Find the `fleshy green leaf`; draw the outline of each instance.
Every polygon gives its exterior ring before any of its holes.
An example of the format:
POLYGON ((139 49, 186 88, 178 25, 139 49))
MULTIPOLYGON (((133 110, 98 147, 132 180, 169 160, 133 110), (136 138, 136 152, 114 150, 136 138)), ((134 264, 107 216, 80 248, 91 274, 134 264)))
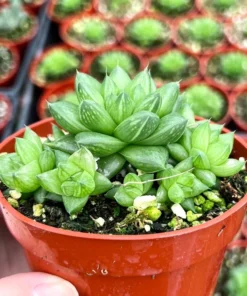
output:
POLYGON ((158 115, 160 117, 162 117, 168 114, 172 111, 175 104, 178 98, 179 92, 179 83, 177 82, 170 82, 165 85, 158 90, 161 96, 162 101, 161 106, 159 110, 158 115))
POLYGON ((129 196, 134 199, 135 198, 142 195, 143 193, 143 185, 140 183, 142 182, 140 178, 140 177, 135 174, 131 173, 130 173, 126 175, 124 179, 124 185, 125 191, 128 195, 129 196), (130 182, 135 182, 135 184, 126 184, 130 182))
POLYGON ((80 118, 82 122, 88 129, 92 131, 101 133, 111 135, 116 127, 115 123, 107 112, 104 108, 93 101, 86 100, 81 102, 79 108, 80 118))
POLYGON ((106 135, 98 133, 90 132, 84 132, 77 135, 76 135, 75 139, 79 146, 84 146, 90 150, 93 154, 94 156, 99 157, 103 157, 111 155, 123 149, 127 144, 113 137, 106 135))
POLYGON ((70 154, 57 150, 54 150, 56 162, 56 166, 57 168, 59 164, 63 162, 66 162, 70 156, 70 154))
POLYGON ((195 176, 191 173, 186 173, 178 177, 177 182, 178 184, 188 187, 192 187, 194 182, 195 176))
POLYGON ((128 87, 129 90, 132 91, 139 85, 141 86, 146 96, 147 95, 148 95, 156 90, 156 87, 154 82, 147 68, 143 71, 139 72, 129 84, 128 87))
POLYGON ((146 111, 141 111, 139 112, 134 114, 125 120, 119 125, 118 125, 114 131, 114 136, 126 143, 132 143, 144 140, 145 139, 153 133, 158 126, 160 121, 158 116, 153 113, 146 111))
POLYGON ((108 178, 107 178, 103 175, 97 172, 96 172, 94 177, 95 187, 94 191, 90 194, 93 195, 97 195, 102 194, 110 190, 112 186, 112 184, 109 180, 108 178))
POLYGON ((145 195, 152 187, 153 183, 153 180, 151 183, 151 181, 152 180, 154 179, 154 174, 142 174, 144 175, 140 175, 139 177, 143 183, 143 181, 146 181, 150 180, 150 181, 150 182, 144 183, 143 186, 143 193, 141 194, 145 195))
POLYGON ((60 139, 53 142, 51 142, 45 143, 45 145, 55 150, 58 150, 64 152, 68 154, 72 154, 73 153, 79 149, 79 147, 75 141, 75 137, 72 135, 65 135, 64 137, 60 139))
POLYGON ((188 153, 183 146, 177 143, 174 143, 167 145, 168 150, 172 158, 176 160, 177 161, 182 161, 188 158, 189 154, 188 153))
POLYGON ((161 185, 160 185, 158 189, 156 194, 157 202, 160 203, 166 203, 168 200, 168 193, 166 189, 161 185))
POLYGON ((124 207, 129 207, 133 205, 133 203, 134 199, 132 198, 126 193, 125 188, 121 186, 117 191, 114 197, 116 199, 117 203, 124 207))
POLYGON ((215 174, 208 170, 205 170, 195 169, 193 172, 196 177, 203 183, 209 187, 213 187, 216 183, 216 178, 215 174))
POLYGON ((64 163, 60 163, 58 167, 58 177, 61 182, 63 182, 65 181, 73 175, 77 173, 81 172, 81 171, 80 167, 76 164, 72 162, 68 161, 64 163))
POLYGON ((83 208, 86 204, 88 200, 88 197, 79 198, 75 197, 62 196, 63 202, 66 210, 70 215, 74 215, 80 213, 83 208))
POLYGON ((124 156, 124 158, 136 168, 141 170, 145 172, 155 172, 160 171, 165 169, 168 158, 168 153, 166 149, 167 148, 156 146, 151 146, 147 147, 139 146, 129 146, 120 151, 120 154, 124 156))
POLYGON ((109 114, 116 124, 119 124, 131 115, 133 111, 134 106, 134 102, 132 100, 128 95, 124 93, 120 93, 118 96, 114 95, 111 95, 107 98, 106 103, 106 109, 109 114))
POLYGON ((227 144, 223 142, 218 141, 218 142, 210 144, 208 148, 207 155, 208 158, 211 164, 212 165, 216 166, 222 164, 226 162, 231 153, 231 149, 230 144, 227 144))
POLYGON ((193 168, 193 161, 192 157, 188 157, 188 158, 178 163, 175 167, 176 170, 180 172, 184 172, 189 170, 193 168))
POLYGON ((112 155, 105 157, 99 159, 97 163, 98 165, 98 171, 106 177, 106 178, 110 179, 120 172, 124 165, 126 161, 125 161, 124 157, 119 154, 112 154, 112 155))
POLYGON ((167 191, 173 184, 175 184, 178 178, 178 176, 176 176, 180 174, 180 172, 173 168, 168 168, 165 170, 161 172, 163 173, 159 174, 158 178, 165 178, 165 179, 161 181, 161 183, 167 191))
POLYGON ((65 100, 61 100, 53 103, 48 103, 49 110, 51 113, 53 118, 55 119, 59 126, 60 126, 65 130, 69 132, 69 133, 76 134, 80 132, 87 131, 88 129, 84 126, 80 120, 78 106, 70 102, 64 101, 65 100))
POLYGON ((39 164, 42 172, 45 172, 51 170, 55 167, 56 161, 54 152, 50 150, 45 150, 40 154, 39 159, 39 164))
POLYGON ((52 125, 52 132, 55 140, 58 140, 64 137, 65 134, 64 133, 57 125, 53 124, 52 125))
POLYGON ((206 154, 202 151, 198 149, 192 148, 191 153, 190 151, 190 156, 194 157, 193 158, 193 163, 195 167, 195 168, 200 169, 210 169, 210 163, 208 158, 206 154))
POLYGON ((141 111, 149 111, 153 113, 158 114, 161 106, 161 101, 162 103, 161 97, 158 91, 154 93, 149 95, 145 98, 144 99, 140 104, 136 104, 136 107, 134 111, 135 113, 141 111))
POLYGON ((230 158, 224 163, 218 166, 211 165, 211 171, 218 177, 225 177, 232 176, 236 174, 241 170, 245 163, 243 161, 235 160, 237 159, 232 159, 230 158))
POLYGON ((101 86, 101 92, 106 101, 108 97, 112 95, 116 95, 117 96, 119 92, 118 88, 114 81, 107 75, 106 75, 101 86))
POLYGON ((204 152, 207 152, 208 147, 210 139, 210 125, 208 121, 206 121, 203 123, 198 125, 194 130, 192 134, 192 148, 198 149, 204 152))
POLYGON ((99 92, 100 92, 101 88, 101 84, 94 78, 91 76, 87 74, 83 73, 77 71, 76 76, 75 84, 76 88, 76 92, 79 93, 80 89, 80 85, 81 86, 85 83, 93 89, 94 89, 99 92))
POLYGON ((46 191, 54 193, 61 195, 63 194, 61 187, 62 184, 58 176, 58 169, 54 169, 54 170, 49 171, 41 174, 37 176, 38 179, 40 184, 46 191))
POLYGON ((183 135, 181 137, 178 142, 179 143, 185 148, 188 153, 189 153, 192 147, 191 141, 192 135, 192 133, 190 129, 186 128, 184 131, 183 135))
POLYGON ((15 149, 16 153, 17 153, 21 160, 24 164, 27 164, 33 161, 38 159, 40 154, 40 150, 38 149, 36 145, 31 142, 30 141, 23 138, 16 138, 15 149))
POLYGON ((234 132, 229 132, 231 133, 220 134, 218 140, 219 141, 223 143, 225 143, 225 145, 230 145, 230 148, 232 152, 234 141, 234 132))
POLYGON ((78 85, 78 90, 77 95, 79 102, 86 100, 91 100, 100 105, 104 107, 104 105, 105 103, 103 98, 99 91, 96 90, 86 83, 81 84, 80 82, 78 85))
POLYGON ((121 67, 118 66, 111 72, 110 77, 115 83, 120 91, 124 91, 126 87, 127 87, 131 80, 129 76, 121 67))
POLYGON ((168 196, 170 200, 174 203, 181 203, 183 202, 185 198, 184 193, 180 186, 176 183, 175 183, 169 188, 168 192, 168 196))
POLYGON ((27 140, 33 144, 36 148, 36 150, 40 152, 41 153, 43 149, 42 143, 39 136, 33 131, 28 127, 26 127, 25 132, 23 138, 27 140))
POLYGON ((85 171, 84 172, 80 172, 75 174, 71 178, 66 181, 63 182, 61 186, 62 191, 64 196, 70 196, 80 198, 84 198, 91 194, 95 188, 95 184, 94 179, 90 174, 85 171))

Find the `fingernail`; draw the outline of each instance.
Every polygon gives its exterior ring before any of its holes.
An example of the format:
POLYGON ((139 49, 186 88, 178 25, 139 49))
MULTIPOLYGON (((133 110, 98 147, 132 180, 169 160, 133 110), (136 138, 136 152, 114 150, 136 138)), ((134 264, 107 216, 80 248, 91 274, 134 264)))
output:
POLYGON ((38 285, 34 288, 32 296, 79 296, 78 292, 72 284, 66 281, 61 281, 61 282, 46 284, 42 284, 38 285))

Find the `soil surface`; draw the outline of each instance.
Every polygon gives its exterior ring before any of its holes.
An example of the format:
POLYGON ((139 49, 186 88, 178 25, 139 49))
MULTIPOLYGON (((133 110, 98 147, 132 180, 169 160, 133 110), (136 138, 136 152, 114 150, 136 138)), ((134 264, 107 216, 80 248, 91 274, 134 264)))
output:
MULTIPOLYGON (((167 232, 179 229, 193 226, 204 223, 220 215, 239 201, 244 195, 247 190, 247 186, 245 179, 247 175, 247 171, 242 171, 242 172, 232 177, 223 179, 220 183, 219 191, 221 195, 225 200, 225 208, 216 203, 212 209, 204 213, 195 221, 191 222, 178 218, 168 209, 162 212, 161 217, 155 222, 147 221, 147 224, 150 226, 148 231, 143 227, 140 226, 144 220, 138 219, 133 220, 129 219, 128 223, 121 223, 125 219, 127 215, 131 215, 127 208, 121 206, 114 200, 103 197, 104 196, 91 197, 81 213, 76 216, 69 216, 61 202, 46 201, 41 212, 44 213, 38 217, 34 217, 33 212, 33 207, 35 204, 34 198, 30 198, 26 200, 20 200, 17 210, 24 215, 41 223, 59 228, 82 232, 108 234, 141 234, 167 232), (99 226, 95 219, 104 218, 104 226, 99 226), (177 226, 172 228, 170 222, 175 219, 177 219, 177 226)), ((6 186, 0 183, 0 190, 6 192, 6 186)), ((9 194, 4 194, 7 199, 9 194)))

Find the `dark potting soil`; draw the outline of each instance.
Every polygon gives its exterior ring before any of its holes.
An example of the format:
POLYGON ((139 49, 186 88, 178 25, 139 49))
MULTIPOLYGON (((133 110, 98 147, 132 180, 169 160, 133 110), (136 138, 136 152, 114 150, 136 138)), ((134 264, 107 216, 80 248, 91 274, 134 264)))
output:
MULTIPOLYGON (((190 222, 177 217, 168 209, 163 211, 161 216, 157 221, 152 223, 140 217, 139 220, 135 213, 134 220, 127 208, 121 206, 115 201, 101 196, 91 197, 81 213, 76 216, 69 216, 62 203, 51 201, 46 201, 42 209, 42 214, 38 217, 34 216, 33 209, 35 202, 33 198, 19 201, 18 211, 24 215, 38 222, 51 226, 64 229, 82 232, 106 234, 142 234, 167 232, 193 226, 204 223, 222 214, 228 209, 238 202, 245 194, 247 190, 247 185, 245 180, 247 176, 247 171, 244 171, 232 177, 223 179, 220 183, 219 191, 221 195, 225 200, 227 206, 223 207, 216 203, 212 209, 202 214, 196 221, 190 222), (105 222, 103 226, 99 226, 97 220, 100 216, 105 222), (150 227, 148 231, 143 227, 140 226, 147 222, 150 227), (176 222, 176 227, 171 227, 171 221, 176 222), (128 222, 126 220, 126 215, 129 215, 128 222)), ((0 189, 3 193, 7 189, 5 185, 0 182, 0 189)), ((9 198, 8 194, 5 195, 6 199, 9 198)))
POLYGON ((238 98, 235 104, 235 110, 238 117, 245 122, 247 122, 247 92, 246 92, 242 94, 241 94, 238 98))

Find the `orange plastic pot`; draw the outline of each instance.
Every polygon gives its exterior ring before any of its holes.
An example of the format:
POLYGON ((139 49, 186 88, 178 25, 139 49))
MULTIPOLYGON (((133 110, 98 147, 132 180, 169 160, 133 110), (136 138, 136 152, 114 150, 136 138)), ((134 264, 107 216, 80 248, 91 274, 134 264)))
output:
MULTIPOLYGON (((230 103, 231 100, 228 93, 223 90, 215 85, 216 84, 208 83, 210 82, 200 81, 201 82, 197 81, 199 82, 195 84, 198 85, 206 85, 214 89, 220 93, 221 93, 227 104, 227 109, 225 115, 216 123, 221 124, 227 125, 231 120, 230 103)), ((194 84, 192 80, 192 83, 185 86, 181 86, 182 90, 185 90, 185 92, 187 88, 193 86, 194 84)))
MULTIPOLYGON (((37 70, 39 65, 45 57, 51 53, 53 51, 55 51, 59 49, 70 50, 76 51, 76 49, 64 44, 60 44, 62 45, 58 45, 52 46, 46 49, 33 60, 30 67, 29 72, 29 77, 33 84, 34 84, 41 88, 53 88, 61 85, 65 83, 73 83, 75 78, 75 74, 69 76, 61 80, 56 81, 52 82, 48 82, 40 80, 37 75, 37 70)), ((82 59, 81 65, 80 66, 78 70, 83 72, 86 58, 84 54, 81 53, 82 59)))
POLYGON ((190 54, 195 54, 203 56, 207 56, 212 54, 212 52, 215 53, 221 52, 229 47, 229 45, 227 40, 224 36, 224 40, 221 41, 223 42, 218 42, 214 47, 206 49, 202 49, 201 51, 197 51, 193 50, 193 48, 188 45, 184 44, 182 40, 180 40, 179 35, 179 28, 182 22, 187 21, 189 21, 198 18, 202 18, 207 17, 205 18, 210 18, 219 22, 222 23, 221 20, 215 17, 208 15, 202 15, 195 14, 188 16, 189 17, 180 18, 174 21, 173 32, 173 40, 175 44, 186 52, 190 54))
MULTIPOLYGON (((81 296, 161 296, 209 296, 213 292, 226 248, 240 228, 246 209, 247 195, 224 214, 204 224, 194 227, 167 233, 140 235, 105 235, 74 232, 55 228, 41 224, 24 216, 11 207, 1 193, 0 202, 5 220, 10 231, 19 243, 24 247, 27 259, 32 270, 46 272, 59 276, 72 282, 78 290, 81 296)), ((45 136, 51 132, 52 119, 46 119, 30 126, 41 136, 45 136)), ((0 144, 0 152, 14 152, 15 137, 23 136, 24 128, 8 138, 0 144)), ((241 156, 247 158, 247 145, 236 136, 234 147, 234 156, 237 158, 241 156)))
MULTIPOLYGON (((182 79, 180 82, 180 88, 184 88, 198 83, 202 80, 201 71, 201 60, 197 55, 193 54, 189 54, 186 52, 185 52, 180 48, 168 48, 163 52, 150 57, 150 69, 152 68, 152 64, 161 56, 165 54, 170 52, 171 50, 175 50, 180 51, 186 54, 187 55, 192 57, 197 60, 198 64, 198 71, 197 75, 194 76, 186 79, 182 79)), ((163 82, 158 79, 155 79, 158 81, 155 81, 157 87, 161 87, 166 83, 168 82, 164 81, 163 82)))
MULTIPOLYGON (((28 42, 29 42, 33 39, 36 34, 38 30, 39 25, 38 24, 38 19, 34 14, 33 12, 26 8, 25 9, 25 10, 32 18, 34 22, 33 26, 29 32, 26 32, 28 33, 20 38, 21 39, 15 40, 11 40, 1 37, 0 38, 0 44, 3 44, 12 47, 16 47, 21 50, 22 50, 27 46, 28 42)), ((0 9, 2 9, 7 5, 3 4, 2 3, 2 7, 0 9)))
POLYGON ((11 119, 12 113, 12 104, 9 99, 9 98, 2 94, 0 94, 0 102, 3 102, 5 104, 6 108, 4 116, 3 115, 0 121, 0 133, 2 132, 7 125, 10 119, 11 119))
POLYGON ((103 16, 99 14, 86 14, 84 13, 70 18, 61 24, 59 32, 60 36, 63 41, 63 42, 80 51, 85 52, 89 51, 90 52, 97 52, 105 50, 108 50, 115 46, 120 41, 122 37, 121 38, 122 33, 117 23, 110 22, 103 16), (77 22, 83 19, 87 19, 89 18, 98 19, 100 20, 109 22, 110 26, 112 27, 115 32, 115 37, 109 42, 103 45, 99 45, 99 46, 92 45, 90 46, 86 44, 71 37, 68 32, 73 25, 77 22))
POLYGON ((247 87, 246 87, 241 90, 237 92, 232 92, 230 98, 230 110, 231 116, 235 123, 241 130, 246 131, 247 131, 247 118, 246 121, 245 121, 240 118, 236 112, 236 110, 235 106, 240 95, 244 93, 247 95, 247 87))
POLYGON ((55 13, 55 8, 58 1, 59 0, 50 0, 49 4, 47 8, 47 14, 50 19, 55 22, 60 24, 61 23, 62 23, 71 17, 73 17, 77 15, 78 14, 85 12, 92 12, 92 5, 91 1, 89 1, 88 6, 79 11, 77 11, 74 13, 64 18, 62 17, 57 16, 55 13))
POLYGON ((10 85, 10 84, 13 80, 18 70, 19 66, 20 58, 19 53, 15 47, 10 47, 6 45, 2 45, 5 47, 11 52, 12 57, 13 65, 11 69, 7 74, 0 78, 0 86, 6 86, 10 85))
POLYGON ((170 21, 161 14, 155 13, 147 13, 143 12, 145 13, 140 14, 124 25, 123 31, 124 31, 123 35, 126 35, 125 31, 127 27, 128 26, 132 24, 136 21, 140 19, 147 18, 151 18, 155 20, 157 20, 168 26, 170 33, 169 40, 165 43, 158 46, 153 47, 149 48, 142 48, 128 41, 129 40, 125 37, 123 39, 122 46, 125 48, 133 50, 137 54, 142 55, 146 54, 150 57, 160 54, 166 51, 171 48, 172 42, 172 32, 170 24, 170 21))
POLYGON ((45 90, 39 99, 37 105, 37 109, 38 117, 41 119, 47 118, 46 112, 47 108, 47 102, 52 101, 53 101, 52 98, 54 96, 60 96, 66 94, 66 93, 74 91, 75 87, 73 82, 67 82, 69 83, 64 83, 53 88, 45 90))

